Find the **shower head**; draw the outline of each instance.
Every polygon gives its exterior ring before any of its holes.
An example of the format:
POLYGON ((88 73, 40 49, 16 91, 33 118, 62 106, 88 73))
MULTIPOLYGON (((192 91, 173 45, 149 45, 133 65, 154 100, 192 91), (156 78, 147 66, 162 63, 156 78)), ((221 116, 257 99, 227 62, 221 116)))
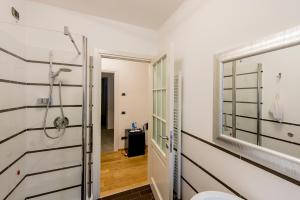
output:
POLYGON ((64 26, 64 35, 68 36, 73 44, 79 56, 81 53, 79 50, 78 45, 77 47, 76 43, 73 38, 71 32, 70 34, 69 27, 68 26, 64 26))
POLYGON ((70 72, 73 70, 66 68, 60 68, 57 72, 53 73, 52 78, 54 78, 58 76, 60 76, 58 75, 62 72, 70 72))

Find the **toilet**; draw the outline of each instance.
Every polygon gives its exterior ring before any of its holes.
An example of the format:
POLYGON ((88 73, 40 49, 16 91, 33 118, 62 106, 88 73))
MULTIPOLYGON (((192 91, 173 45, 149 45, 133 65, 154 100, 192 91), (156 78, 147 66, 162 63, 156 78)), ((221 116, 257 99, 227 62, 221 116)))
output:
POLYGON ((192 200, 242 200, 242 199, 238 197, 227 193, 216 191, 205 191, 207 192, 202 192, 195 195, 190 199, 192 200))

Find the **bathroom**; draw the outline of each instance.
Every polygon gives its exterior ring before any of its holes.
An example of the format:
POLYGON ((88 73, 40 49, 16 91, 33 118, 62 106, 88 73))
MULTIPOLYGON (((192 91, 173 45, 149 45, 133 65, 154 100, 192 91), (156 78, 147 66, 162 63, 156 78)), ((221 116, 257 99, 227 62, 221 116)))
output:
MULTIPOLYGON (((176 199, 189 200, 198 193, 216 191, 228 194, 240 199, 259 200, 300 199, 300 161, 297 104, 297 47, 299 43, 300 7, 299 0, 225 0, 168 0, 164 1, 108 0, 92 1, 74 0, 0 0, 0 139, 0 199, 100 199, 101 178, 100 173, 101 115, 100 94, 101 59, 104 54, 116 57, 145 59, 149 64, 149 90, 150 99, 165 108, 165 114, 152 112, 154 104, 149 109, 148 160, 148 182, 152 198, 157 200, 176 199), (162 131, 165 123, 166 131, 152 135, 152 130, 159 127, 162 131), (239 93, 241 87, 251 87, 248 93, 239 93), (230 88, 237 88, 236 92, 229 92, 230 88), (176 110, 177 119, 171 118, 176 110), (169 67, 165 74, 163 66, 169 67), (161 75, 154 69, 161 69, 161 75), (244 76, 240 73, 251 73, 244 76), (271 64, 270 59, 276 58, 271 64), (177 76, 177 82, 172 79, 177 76), (282 59, 288 55, 289 59, 282 59), (162 85, 155 85, 156 81, 162 85)), ((142 192, 134 193, 141 198, 142 192)))

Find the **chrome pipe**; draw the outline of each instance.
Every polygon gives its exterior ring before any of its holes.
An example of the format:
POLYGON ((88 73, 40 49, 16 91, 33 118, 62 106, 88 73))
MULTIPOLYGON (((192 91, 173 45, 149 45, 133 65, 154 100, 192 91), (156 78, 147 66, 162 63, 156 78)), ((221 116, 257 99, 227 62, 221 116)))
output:
POLYGON ((83 43, 82 49, 83 53, 82 57, 83 59, 83 65, 82 69, 83 73, 82 72, 83 77, 82 79, 83 91, 82 110, 82 185, 81 198, 82 200, 86 200, 86 193, 87 189, 86 178, 86 173, 87 153, 87 66, 87 38, 84 36, 82 37, 83 43))
POLYGON ((64 26, 64 35, 69 36, 69 37, 75 48, 79 56, 81 53, 77 45, 72 36, 70 31, 69 30, 68 26, 64 26))
POLYGON ((262 85, 262 64, 259 63, 257 67, 257 145, 260 146, 261 146, 262 143, 261 138, 261 111, 262 107, 261 103, 262 99, 262 93, 261 89, 262 85))
POLYGON ((93 104, 92 100, 93 80, 93 67, 94 69, 93 62, 93 56, 90 56, 89 63, 89 133, 88 138, 89 136, 89 145, 88 164, 88 197, 91 198, 92 194, 92 167, 91 162, 92 164, 93 143, 93 129, 92 114, 93 104))
POLYGON ((236 132, 236 62, 238 61, 233 61, 232 68, 232 135, 235 139, 237 137, 236 132))

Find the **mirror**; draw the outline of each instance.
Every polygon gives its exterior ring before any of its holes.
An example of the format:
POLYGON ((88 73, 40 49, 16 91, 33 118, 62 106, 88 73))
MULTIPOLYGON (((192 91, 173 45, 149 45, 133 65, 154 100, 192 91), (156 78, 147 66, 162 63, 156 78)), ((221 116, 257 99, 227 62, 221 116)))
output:
POLYGON ((294 178, 299 181, 300 177, 300 91, 300 32, 298 27, 275 35, 253 43, 250 45, 217 55, 216 59, 215 98, 214 111, 215 109, 215 120, 214 129, 216 141, 239 154, 247 157, 256 162, 294 178))
POLYGON ((228 62, 223 64, 223 114, 223 129, 222 133, 235 138, 299 158, 300 158, 300 92, 299 88, 300 84, 300 45, 295 46, 228 62))

